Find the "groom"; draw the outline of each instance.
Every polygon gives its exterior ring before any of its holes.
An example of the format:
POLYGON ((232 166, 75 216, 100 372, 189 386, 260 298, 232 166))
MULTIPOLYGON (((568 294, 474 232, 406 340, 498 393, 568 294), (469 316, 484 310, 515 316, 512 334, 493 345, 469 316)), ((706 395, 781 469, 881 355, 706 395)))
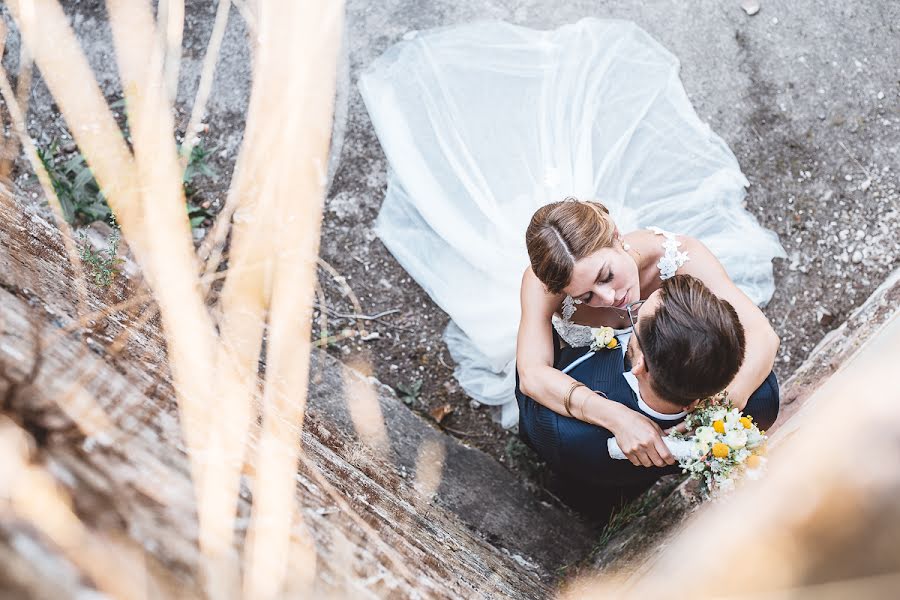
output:
MULTIPOLYGON (((619 347, 611 350, 604 349, 569 370, 568 374, 591 389, 644 415, 665 430, 681 422, 698 399, 725 388, 740 368, 744 354, 744 334, 742 326, 730 304, 714 295, 699 279, 686 275, 678 275, 669 279, 640 306, 633 331, 618 335, 619 347)), ((664 474, 681 472, 677 464, 665 467, 636 466, 627 460, 611 459, 606 442, 614 435, 602 427, 558 414, 521 393, 517 385, 516 394, 520 411, 519 434, 560 476, 588 495, 603 495, 605 491, 641 490, 664 474)), ((779 407, 778 383, 773 371, 748 400, 743 412, 752 416, 761 429, 767 429, 774 423, 779 407)), ((554 367, 563 370, 588 352, 588 348, 560 348, 554 331, 555 352, 554 367)))

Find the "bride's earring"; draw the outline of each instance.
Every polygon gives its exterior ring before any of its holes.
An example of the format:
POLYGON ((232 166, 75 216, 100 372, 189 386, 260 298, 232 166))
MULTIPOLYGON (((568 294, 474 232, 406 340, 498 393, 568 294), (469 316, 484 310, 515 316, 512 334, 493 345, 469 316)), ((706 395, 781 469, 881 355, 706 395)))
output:
POLYGON ((623 242, 623 248, 625 251, 629 251, 631 248, 630 244, 626 243, 628 242, 623 242))
POLYGON ((583 303, 583 301, 579 299, 573 299, 573 303, 576 305, 579 305, 583 303))

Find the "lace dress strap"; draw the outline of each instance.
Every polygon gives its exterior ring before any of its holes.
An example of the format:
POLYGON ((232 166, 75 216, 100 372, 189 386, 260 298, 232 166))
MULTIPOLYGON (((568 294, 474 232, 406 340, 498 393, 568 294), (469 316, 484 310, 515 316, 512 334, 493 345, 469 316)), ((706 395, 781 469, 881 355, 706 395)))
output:
POLYGON ((678 250, 681 244, 673 233, 664 230, 658 227, 653 226, 646 228, 653 233, 664 237, 663 245, 664 253, 657 264, 660 274, 660 278, 663 280, 670 278, 676 274, 677 269, 689 260, 688 252, 683 252, 678 250))
POLYGON ((576 310, 576 303, 574 299, 567 294, 562 303, 561 315, 563 320, 569 323, 576 310))
POLYGON ((593 335, 591 327, 573 323, 570 316, 568 319, 553 315, 552 320, 553 326, 562 339, 571 347, 575 348, 587 346, 590 346, 593 340, 593 335))
POLYGON ((573 323, 572 319, 577 307, 577 303, 572 297, 567 295, 563 300, 560 312, 561 319, 558 315, 553 315, 552 320, 553 325, 560 337, 571 347, 579 347, 588 346, 592 343, 593 337, 591 327, 573 323))

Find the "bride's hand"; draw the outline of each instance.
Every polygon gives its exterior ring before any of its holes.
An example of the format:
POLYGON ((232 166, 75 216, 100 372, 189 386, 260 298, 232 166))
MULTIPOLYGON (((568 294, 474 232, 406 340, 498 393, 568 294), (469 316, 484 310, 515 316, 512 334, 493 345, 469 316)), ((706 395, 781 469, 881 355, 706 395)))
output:
POLYGON ((619 447, 633 465, 648 467, 655 466, 660 467, 675 464, 676 460, 662 440, 663 433, 660 427, 650 419, 624 406, 611 430, 619 447))
POLYGON ((673 433, 686 434, 690 431, 686 423, 683 421, 674 426, 669 428, 664 431, 665 435, 668 435, 673 433))
MULTIPOLYGON (((665 435, 669 435, 673 433, 686 434, 690 431, 685 420, 676 425, 663 431, 665 435)), ((695 400, 684 409, 688 412, 690 412, 697 408, 701 400, 695 400)))

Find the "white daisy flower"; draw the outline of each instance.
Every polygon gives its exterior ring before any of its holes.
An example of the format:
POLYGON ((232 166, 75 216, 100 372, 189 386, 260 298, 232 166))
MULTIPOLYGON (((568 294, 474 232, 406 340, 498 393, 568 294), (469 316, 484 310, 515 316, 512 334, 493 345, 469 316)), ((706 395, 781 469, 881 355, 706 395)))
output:
POLYGON ((696 429, 694 433, 695 437, 698 442, 704 443, 710 445, 716 441, 716 434, 715 430, 711 427, 707 426, 701 426, 696 429))
POLYGON ((734 430, 726 433, 724 437, 724 442, 733 449, 740 449, 746 446, 748 439, 747 435, 744 431, 734 430))

